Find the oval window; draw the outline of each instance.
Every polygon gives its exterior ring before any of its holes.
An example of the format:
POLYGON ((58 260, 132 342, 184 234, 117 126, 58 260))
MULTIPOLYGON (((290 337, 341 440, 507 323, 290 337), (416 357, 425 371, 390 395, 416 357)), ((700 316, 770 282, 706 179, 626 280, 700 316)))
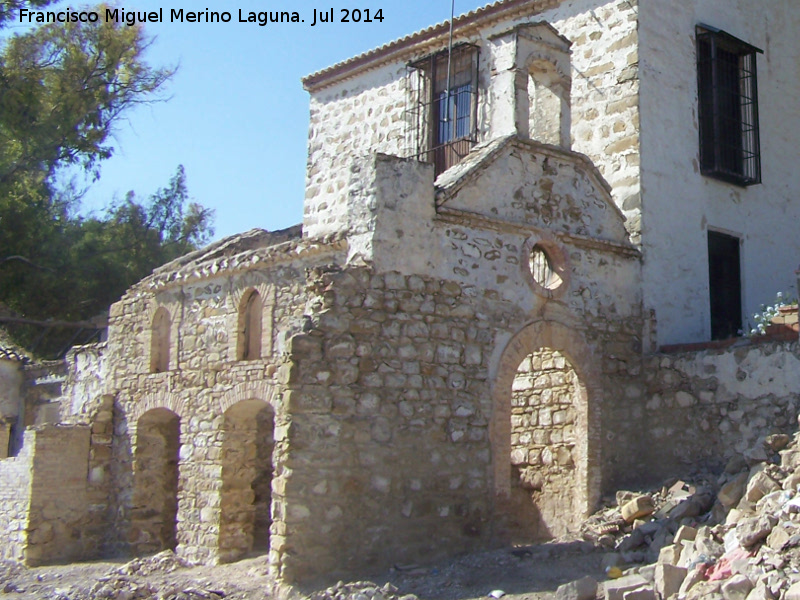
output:
POLYGON ((546 250, 541 245, 536 244, 531 251, 529 259, 529 268, 534 281, 539 285, 547 290, 554 290, 561 286, 563 281, 560 275, 556 272, 551 259, 546 250))

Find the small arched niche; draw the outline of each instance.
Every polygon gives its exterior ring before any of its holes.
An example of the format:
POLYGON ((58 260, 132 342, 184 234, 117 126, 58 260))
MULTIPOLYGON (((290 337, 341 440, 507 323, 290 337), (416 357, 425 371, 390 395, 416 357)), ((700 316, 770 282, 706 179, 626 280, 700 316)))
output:
POLYGON ((171 321, 169 313, 166 308, 162 306, 156 312, 153 318, 151 329, 150 373, 161 373, 169 370, 170 346, 170 333, 171 321))
POLYGON ((257 290, 251 289, 244 294, 240 303, 238 318, 237 353, 237 360, 243 361, 261 359, 262 318, 263 306, 262 298, 257 290))
POLYGON ((569 150, 571 146, 571 76, 570 41, 558 33, 547 21, 529 24, 521 25, 492 37, 493 70, 490 94, 495 100, 492 117, 492 130, 498 135, 513 134, 536 141, 557 146, 569 150), (513 114, 513 125, 507 118, 513 114))
POLYGON ((528 120, 528 129, 530 138, 540 142, 565 147, 569 147, 569 122, 570 108, 569 91, 564 76, 559 73, 554 63, 536 58, 528 65, 527 88, 529 109, 528 120))

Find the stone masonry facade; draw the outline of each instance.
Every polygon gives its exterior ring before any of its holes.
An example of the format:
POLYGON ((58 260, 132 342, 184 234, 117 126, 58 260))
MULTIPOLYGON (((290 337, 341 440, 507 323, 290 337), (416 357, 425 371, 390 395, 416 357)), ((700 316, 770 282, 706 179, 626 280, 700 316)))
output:
POLYGON ((447 31, 438 26, 305 78, 311 97, 308 179, 303 225, 274 233, 256 229, 218 242, 163 266, 129 289, 110 311, 107 343, 73 349, 53 381, 9 360, 0 361, 0 420, 10 453, 0 463, 0 525, 3 557, 35 564, 173 550, 189 562, 211 564, 261 554, 278 583, 330 579, 495 544, 540 541, 571 533, 607 492, 625 483, 684 473, 700 460, 714 468, 767 434, 790 427, 800 409, 797 341, 669 353, 657 352, 657 319, 643 302, 642 273, 647 258, 639 176, 638 8, 636 1, 505 0, 456 19, 456 41, 474 57, 475 133, 469 152, 441 172, 409 151, 410 105, 419 99, 420 64, 435 65, 447 31))

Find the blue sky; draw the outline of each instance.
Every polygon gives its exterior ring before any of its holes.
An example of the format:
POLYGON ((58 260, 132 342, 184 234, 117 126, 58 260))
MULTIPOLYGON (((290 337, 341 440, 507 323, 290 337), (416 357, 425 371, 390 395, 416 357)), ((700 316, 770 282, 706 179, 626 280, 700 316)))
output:
MULTIPOLYGON (((83 202, 84 211, 101 210, 112 198, 133 190, 143 198, 166 184, 179 164, 185 165, 190 194, 195 200, 216 210, 216 239, 255 227, 275 230, 301 222, 305 172, 308 123, 308 96, 299 81, 303 76, 407 34, 450 18, 450 0, 435 0, 431 2, 402 2, 398 0, 332 0, 321 5, 315 2, 280 0, 268 3, 245 0, 235 3, 210 0, 204 3, 175 0, 118 2, 126 10, 165 10, 165 23, 146 25, 146 32, 155 38, 146 58, 153 65, 178 65, 178 71, 166 91, 169 101, 137 107, 116 130, 116 155, 104 163, 100 180, 92 185, 83 202), (309 25, 313 9, 334 10, 337 18, 342 8, 382 9, 383 22, 309 25), (231 11, 234 20, 228 24, 170 23, 168 15, 170 9, 231 11), (307 22, 259 25, 237 22, 239 9, 245 12, 273 10, 298 11, 307 22)), ((486 4, 479 0, 455 0, 456 16, 486 4)))

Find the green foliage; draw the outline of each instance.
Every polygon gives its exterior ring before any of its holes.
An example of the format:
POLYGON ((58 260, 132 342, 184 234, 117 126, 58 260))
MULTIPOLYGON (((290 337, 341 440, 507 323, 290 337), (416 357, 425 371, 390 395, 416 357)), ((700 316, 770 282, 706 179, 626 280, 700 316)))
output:
MULTIPOLYGON (((83 217, 78 214, 80 194, 70 185, 63 185, 65 168, 80 168, 96 179, 101 162, 112 155, 111 137, 116 123, 133 105, 153 101, 173 72, 151 67, 142 59, 147 43, 141 28, 108 22, 88 23, 50 23, 6 39, 0 49, 0 301, 18 315, 37 320, 81 321, 101 313, 129 287, 156 267, 207 242, 212 234, 212 212, 189 200, 184 169, 180 166, 168 186, 141 202, 132 191, 98 216, 83 217)), ((49 332, 44 344, 40 344, 41 328, 15 325, 10 330, 19 343, 53 356, 74 334, 69 330, 49 332)), ((21 6, 40 8, 49 4, 49 0, 26 2, 15 0, 0 3, 0 30, 21 6)))
POLYGON ((147 43, 140 27, 101 21, 97 23, 53 23, 41 26, 26 34, 11 36, 0 54, 0 186, 10 185, 19 174, 36 171, 52 175, 56 169, 79 163, 87 169, 96 169, 100 161, 111 156, 112 148, 108 142, 114 124, 123 112, 136 104, 150 100, 172 74, 170 70, 150 68, 141 58, 147 43))

